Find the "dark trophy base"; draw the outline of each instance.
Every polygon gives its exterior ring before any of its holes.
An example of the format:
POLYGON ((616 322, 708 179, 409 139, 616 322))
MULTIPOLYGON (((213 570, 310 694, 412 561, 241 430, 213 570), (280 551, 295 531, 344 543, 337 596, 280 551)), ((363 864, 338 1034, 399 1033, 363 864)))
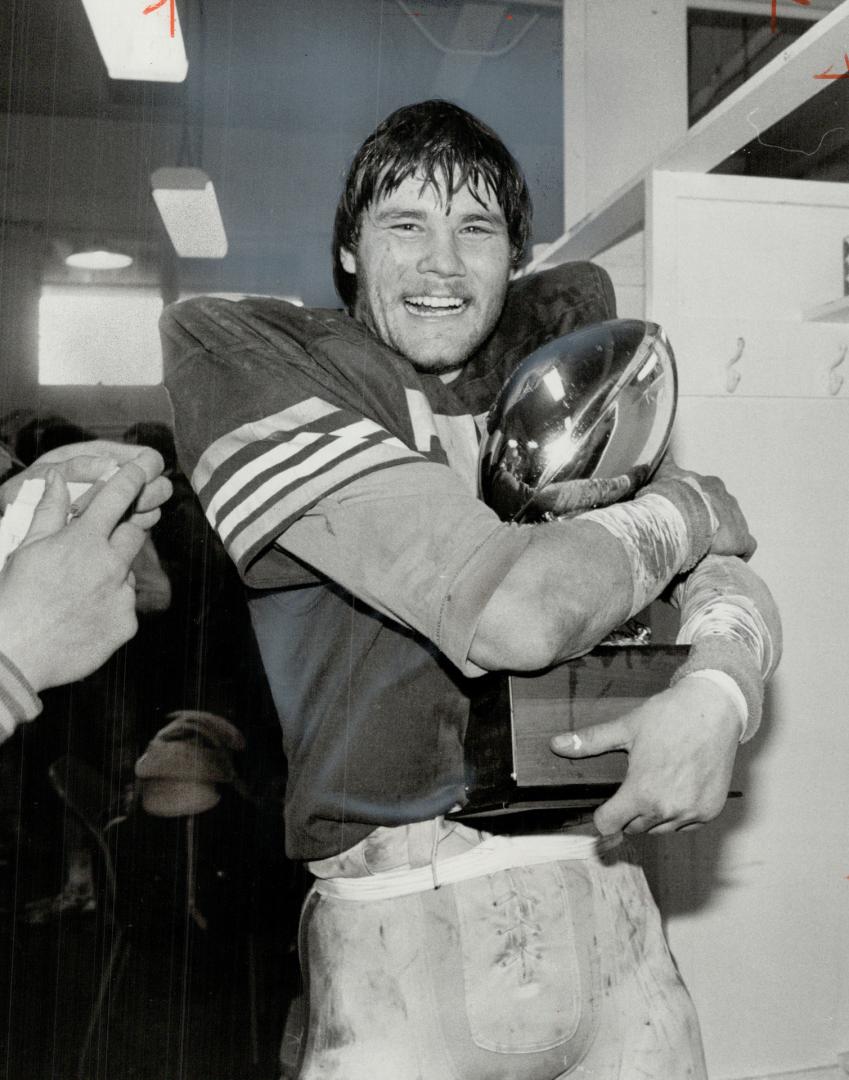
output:
POLYGON ((616 719, 639 705, 642 701, 668 687, 671 676, 687 656, 688 646, 648 645, 600 647, 582 657, 537 675, 527 676, 495 674, 482 677, 479 696, 472 704, 465 742, 467 805, 450 817, 462 820, 544 810, 580 810, 597 806, 612 795, 626 775, 627 753, 617 750, 590 758, 571 760, 554 755, 548 744, 553 735, 616 719))

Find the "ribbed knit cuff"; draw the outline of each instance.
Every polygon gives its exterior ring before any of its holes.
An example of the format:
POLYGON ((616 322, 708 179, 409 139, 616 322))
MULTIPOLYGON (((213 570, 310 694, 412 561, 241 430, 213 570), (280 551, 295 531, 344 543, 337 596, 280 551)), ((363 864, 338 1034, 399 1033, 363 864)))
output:
POLYGON ((745 742, 755 734, 761 721, 763 698, 763 683, 759 667, 748 650, 737 642, 717 634, 709 634, 692 642, 688 659, 673 675, 670 685, 674 685, 682 678, 697 671, 714 669, 726 673, 736 682, 746 701, 748 716, 740 741, 745 742))
POLYGON ((12 734, 19 723, 33 720, 42 711, 42 703, 35 690, 17 666, 4 653, 0 652, 0 741, 12 734))
POLYGON ((641 490, 636 497, 635 501, 649 494, 659 495, 669 500, 679 511, 687 524, 690 547, 690 557, 681 569, 681 573, 685 573, 694 567, 709 550, 716 528, 708 502, 695 485, 690 484, 682 480, 670 479, 651 483, 641 490))

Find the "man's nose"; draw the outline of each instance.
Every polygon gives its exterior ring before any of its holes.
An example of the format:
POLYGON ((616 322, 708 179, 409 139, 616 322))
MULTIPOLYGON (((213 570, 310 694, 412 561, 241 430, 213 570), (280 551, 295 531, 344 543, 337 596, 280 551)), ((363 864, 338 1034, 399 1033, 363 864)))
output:
POLYGON ((456 237, 450 232, 433 232, 427 239, 426 246, 416 267, 420 273, 431 273, 446 277, 461 276, 465 274, 465 265, 459 251, 456 237))

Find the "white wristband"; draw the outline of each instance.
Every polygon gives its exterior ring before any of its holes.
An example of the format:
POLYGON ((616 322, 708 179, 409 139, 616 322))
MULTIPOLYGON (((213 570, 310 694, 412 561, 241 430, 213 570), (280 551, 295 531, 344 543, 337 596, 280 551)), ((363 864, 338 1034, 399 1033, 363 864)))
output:
POLYGON ((632 502, 593 510, 583 515, 581 520, 595 522, 604 528, 620 542, 630 565, 633 588, 633 595, 629 617, 642 610, 685 565, 690 553, 690 545, 687 522, 675 504, 663 495, 649 492, 632 502))

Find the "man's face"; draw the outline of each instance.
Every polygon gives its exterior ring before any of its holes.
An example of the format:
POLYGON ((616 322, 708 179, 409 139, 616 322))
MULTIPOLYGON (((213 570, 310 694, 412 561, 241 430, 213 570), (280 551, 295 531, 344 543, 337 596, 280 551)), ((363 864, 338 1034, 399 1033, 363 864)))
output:
POLYGON ((438 373, 459 367, 488 335, 501 313, 510 272, 510 246, 505 218, 490 188, 479 192, 480 202, 466 185, 452 196, 449 210, 445 187, 423 186, 421 179, 406 178, 392 194, 376 201, 362 214, 357 251, 341 250, 342 267, 357 278, 357 297, 354 315, 385 343, 408 358, 420 370, 438 373))

